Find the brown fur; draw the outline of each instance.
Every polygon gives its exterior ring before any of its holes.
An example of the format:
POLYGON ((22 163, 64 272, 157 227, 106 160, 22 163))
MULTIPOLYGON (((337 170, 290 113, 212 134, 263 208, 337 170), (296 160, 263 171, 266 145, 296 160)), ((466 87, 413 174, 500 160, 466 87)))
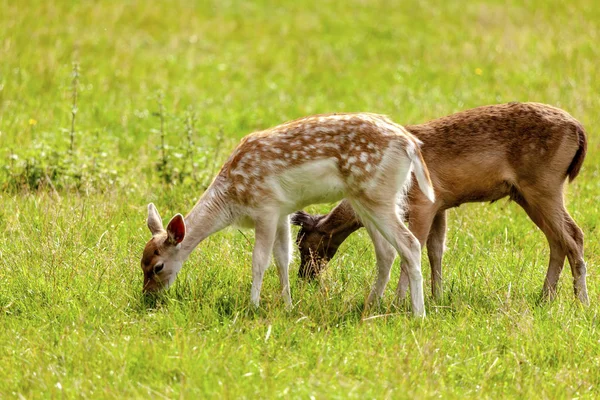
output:
POLYGON ((336 253, 340 244, 353 232, 363 226, 349 206, 350 214, 344 211, 336 212, 332 212, 326 216, 313 216, 302 211, 296 213, 292 215, 291 220, 292 224, 303 226, 297 237, 296 242, 300 248, 301 266, 299 270, 299 276, 303 278, 310 278, 315 276, 336 253))
MULTIPOLYGON (((327 158, 336 159, 340 166, 340 173, 346 178, 353 174, 352 167, 361 169, 368 165, 376 165, 380 163, 383 152, 393 141, 408 141, 414 138, 403 128, 381 115, 365 113, 356 114, 348 113, 342 114, 338 113, 309 116, 285 123, 267 130, 253 133, 243 139, 223 166, 219 175, 224 177, 232 183, 231 197, 241 204, 251 204, 252 200, 261 199, 272 195, 262 183, 268 177, 313 160, 327 158), (390 130, 390 125, 405 132, 407 136, 399 136, 396 130, 390 130), (356 157, 356 163, 348 163, 348 157, 356 157), (361 154, 365 154, 367 158, 361 159, 361 154), (331 119, 332 115, 341 119, 331 119)), ((360 173, 354 177, 357 184, 369 178, 370 174, 360 173)))
MULTIPOLYGON (((495 201, 507 196, 522 206, 547 237, 551 248, 551 258, 543 293, 550 298, 554 295, 558 278, 566 255, 569 259, 575 282, 575 291, 583 302, 587 302, 587 291, 585 287, 585 264, 583 260, 583 235, 564 207, 562 200, 562 189, 565 179, 573 180, 580 171, 586 152, 587 145, 585 132, 580 123, 563 110, 539 103, 509 103, 482 107, 461 112, 419 125, 404 126, 407 130, 423 142, 422 153, 430 173, 436 196, 435 204, 427 203, 422 194, 413 187, 409 193, 408 218, 410 228, 422 245, 426 243, 432 267, 432 288, 435 297, 441 296, 441 260, 445 235, 445 210, 468 202, 495 201)), ((298 235, 301 258, 300 276, 313 276, 322 269, 348 235, 361 226, 349 205, 343 202, 328 215, 312 217, 307 214, 298 219, 295 215, 291 221, 303 226, 298 235)))
POLYGON ((147 242, 142 255, 141 265, 144 277, 143 291, 148 292, 154 292, 160 289, 160 281, 155 279, 155 274, 153 268, 157 261, 158 256, 157 251, 160 255, 161 248, 169 244, 166 231, 163 233, 153 236, 151 240, 147 242))

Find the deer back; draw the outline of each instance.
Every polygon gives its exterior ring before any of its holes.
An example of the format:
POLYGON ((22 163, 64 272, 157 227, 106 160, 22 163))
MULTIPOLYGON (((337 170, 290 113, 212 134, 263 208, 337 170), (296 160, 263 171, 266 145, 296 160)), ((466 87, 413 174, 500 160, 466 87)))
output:
POLYGON ((578 172, 586 152, 586 140, 584 130, 579 122, 563 110, 539 103, 510 103, 480 107, 433 120, 424 124, 405 126, 409 131, 423 142, 421 150, 428 166, 437 195, 443 199, 447 208, 471 201, 493 201, 508 195, 520 185, 550 185, 562 184, 567 176, 572 179, 578 172))

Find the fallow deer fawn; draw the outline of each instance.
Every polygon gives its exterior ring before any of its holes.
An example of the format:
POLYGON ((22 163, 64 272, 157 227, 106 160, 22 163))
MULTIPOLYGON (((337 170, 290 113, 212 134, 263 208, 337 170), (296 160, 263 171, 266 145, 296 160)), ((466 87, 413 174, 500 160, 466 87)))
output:
MULTIPOLYGON (((567 177, 571 182, 578 174, 585 157, 587 145, 584 129, 579 122, 563 110, 538 103, 511 103, 475 108, 418 125, 404 127, 423 142, 422 153, 430 172, 436 195, 435 203, 428 202, 418 191, 411 189, 408 196, 407 213, 410 229, 422 245, 426 244, 432 271, 432 291, 435 299, 442 296, 442 266, 446 229, 446 217, 445 210, 469 202, 495 201, 507 196, 519 204, 546 236, 550 247, 550 259, 542 295, 550 300, 555 296, 558 279, 567 256, 572 271, 575 294, 583 304, 588 304, 586 281, 586 266, 583 256, 583 233, 570 216, 563 203, 563 186, 567 177)), ((333 256, 342 242, 362 225, 348 202, 342 202, 327 216, 314 216, 301 212, 292 215, 292 223, 302 226, 297 238, 301 256, 300 276, 310 277, 318 273, 333 256)), ((399 299, 404 298, 407 288, 406 275, 403 266, 397 292, 399 299)))
POLYGON ((242 140, 199 201, 185 218, 180 214, 175 215, 165 230, 154 204, 149 204, 147 224, 153 236, 144 249, 141 265, 144 275, 144 291, 157 291, 172 284, 183 263, 198 244, 212 234, 232 224, 255 228, 255 242, 252 258, 252 277, 251 302, 257 307, 264 274, 273 251, 285 303, 291 305, 288 271, 290 256, 290 213, 309 204, 337 201, 345 197, 360 216, 374 244, 377 257, 378 276, 369 296, 368 303, 381 296, 389 279, 391 265, 397 251, 404 259, 411 291, 413 314, 425 316, 420 258, 420 244, 399 218, 397 205, 405 194, 412 169, 420 189, 429 203, 435 200, 427 169, 419 149, 419 142, 403 128, 381 115, 361 113, 311 116, 286 123, 268 130, 251 134, 242 140))

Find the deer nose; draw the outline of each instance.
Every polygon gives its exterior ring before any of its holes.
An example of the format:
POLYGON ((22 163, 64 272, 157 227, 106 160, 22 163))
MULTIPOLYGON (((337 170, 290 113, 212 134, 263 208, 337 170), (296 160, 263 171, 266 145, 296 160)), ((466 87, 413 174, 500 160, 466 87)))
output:
POLYGON ((156 283, 153 279, 145 279, 145 280, 142 291, 145 294, 149 294, 157 292, 159 289, 158 285, 156 283))

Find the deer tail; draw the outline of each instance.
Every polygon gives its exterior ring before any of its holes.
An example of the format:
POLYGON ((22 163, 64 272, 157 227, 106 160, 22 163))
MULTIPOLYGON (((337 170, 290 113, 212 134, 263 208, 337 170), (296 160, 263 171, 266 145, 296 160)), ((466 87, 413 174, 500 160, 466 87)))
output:
POLYGON ((431 202, 435 202, 435 195, 429 172, 426 165, 420 150, 421 142, 416 138, 412 141, 414 145, 411 150, 408 155, 412 162, 413 166, 413 171, 420 189, 431 202))
POLYGON ((579 146, 567 170, 567 175, 570 183, 576 178, 579 173, 585 158, 587 151, 587 140, 584 128, 580 124, 576 124, 576 132, 578 136, 578 144, 579 146))

